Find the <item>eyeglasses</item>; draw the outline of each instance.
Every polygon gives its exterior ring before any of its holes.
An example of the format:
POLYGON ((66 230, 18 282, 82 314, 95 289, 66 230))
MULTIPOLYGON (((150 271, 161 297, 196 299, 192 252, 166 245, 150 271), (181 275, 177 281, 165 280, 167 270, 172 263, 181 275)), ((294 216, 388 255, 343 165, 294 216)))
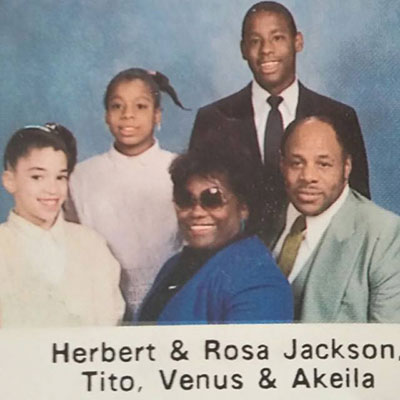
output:
POLYGON ((203 190, 198 198, 196 198, 189 192, 187 190, 177 191, 174 194, 174 202, 177 208, 182 210, 186 210, 194 207, 199 204, 203 209, 209 211, 215 210, 222 207, 227 204, 228 200, 224 195, 222 191, 217 187, 210 187, 210 188, 203 190))

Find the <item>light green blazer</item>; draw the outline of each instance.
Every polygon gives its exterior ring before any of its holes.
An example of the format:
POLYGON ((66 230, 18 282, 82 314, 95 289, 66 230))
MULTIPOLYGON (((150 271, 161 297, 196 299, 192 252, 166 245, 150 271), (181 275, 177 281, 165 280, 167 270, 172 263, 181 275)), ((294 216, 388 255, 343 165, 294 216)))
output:
POLYGON ((379 207, 356 192, 351 190, 347 199, 332 220, 316 248, 293 283, 293 288, 297 298, 298 319, 302 322, 400 322, 400 217, 379 207))

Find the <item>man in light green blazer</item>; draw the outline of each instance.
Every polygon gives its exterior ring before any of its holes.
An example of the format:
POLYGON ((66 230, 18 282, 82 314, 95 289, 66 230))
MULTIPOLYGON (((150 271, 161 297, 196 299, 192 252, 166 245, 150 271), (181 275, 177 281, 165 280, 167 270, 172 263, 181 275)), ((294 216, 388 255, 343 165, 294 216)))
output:
POLYGON ((348 180, 351 170, 351 158, 349 154, 346 131, 337 121, 315 116, 293 122, 286 130, 281 147, 281 168, 290 202, 282 221, 285 229, 276 231, 268 240, 273 252, 292 285, 295 303, 295 319, 304 322, 400 322, 400 217, 379 207, 349 187, 348 180), (296 221, 303 220, 301 228, 293 228, 296 221))

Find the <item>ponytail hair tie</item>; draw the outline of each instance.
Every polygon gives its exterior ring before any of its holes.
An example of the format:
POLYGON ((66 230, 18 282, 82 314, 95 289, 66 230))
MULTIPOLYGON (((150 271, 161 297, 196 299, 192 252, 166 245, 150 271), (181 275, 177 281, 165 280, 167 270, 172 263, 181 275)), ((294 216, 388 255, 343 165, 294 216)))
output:
POLYGON ((170 83, 168 77, 163 74, 159 71, 147 70, 148 75, 150 75, 153 79, 161 91, 162 91, 168 94, 176 105, 183 109, 184 110, 189 111, 192 109, 186 108, 184 107, 180 101, 175 90, 170 83))
POLYGON ((108 110, 109 102, 114 90, 120 82, 128 81, 132 81, 137 79, 141 80, 147 84, 153 97, 156 109, 160 107, 161 99, 161 92, 164 92, 168 94, 176 105, 185 110, 191 110, 184 107, 180 101, 175 90, 171 85, 168 78, 163 74, 157 71, 133 67, 122 71, 115 75, 108 84, 104 95, 103 102, 105 109, 108 110))

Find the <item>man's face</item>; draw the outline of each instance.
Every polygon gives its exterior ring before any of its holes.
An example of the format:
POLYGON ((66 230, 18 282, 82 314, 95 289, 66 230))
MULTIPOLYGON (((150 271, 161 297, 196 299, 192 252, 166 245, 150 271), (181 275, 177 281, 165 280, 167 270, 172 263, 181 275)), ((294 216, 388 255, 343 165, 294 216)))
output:
POLYGON ((247 19, 244 31, 244 36, 241 42, 241 49, 243 58, 247 61, 250 68, 255 78, 259 85, 272 94, 277 95, 293 83, 296 72, 296 53, 302 50, 303 46, 303 36, 298 32, 294 37, 285 18, 280 14, 263 11, 259 11, 247 19))
POLYGON ((307 216, 315 216, 321 214, 335 202, 342 192, 347 182, 351 169, 351 160, 349 156, 345 156, 333 129, 329 124, 312 118, 303 123, 291 134, 286 143, 284 154, 281 160, 281 166, 289 199, 298 211, 307 216))

